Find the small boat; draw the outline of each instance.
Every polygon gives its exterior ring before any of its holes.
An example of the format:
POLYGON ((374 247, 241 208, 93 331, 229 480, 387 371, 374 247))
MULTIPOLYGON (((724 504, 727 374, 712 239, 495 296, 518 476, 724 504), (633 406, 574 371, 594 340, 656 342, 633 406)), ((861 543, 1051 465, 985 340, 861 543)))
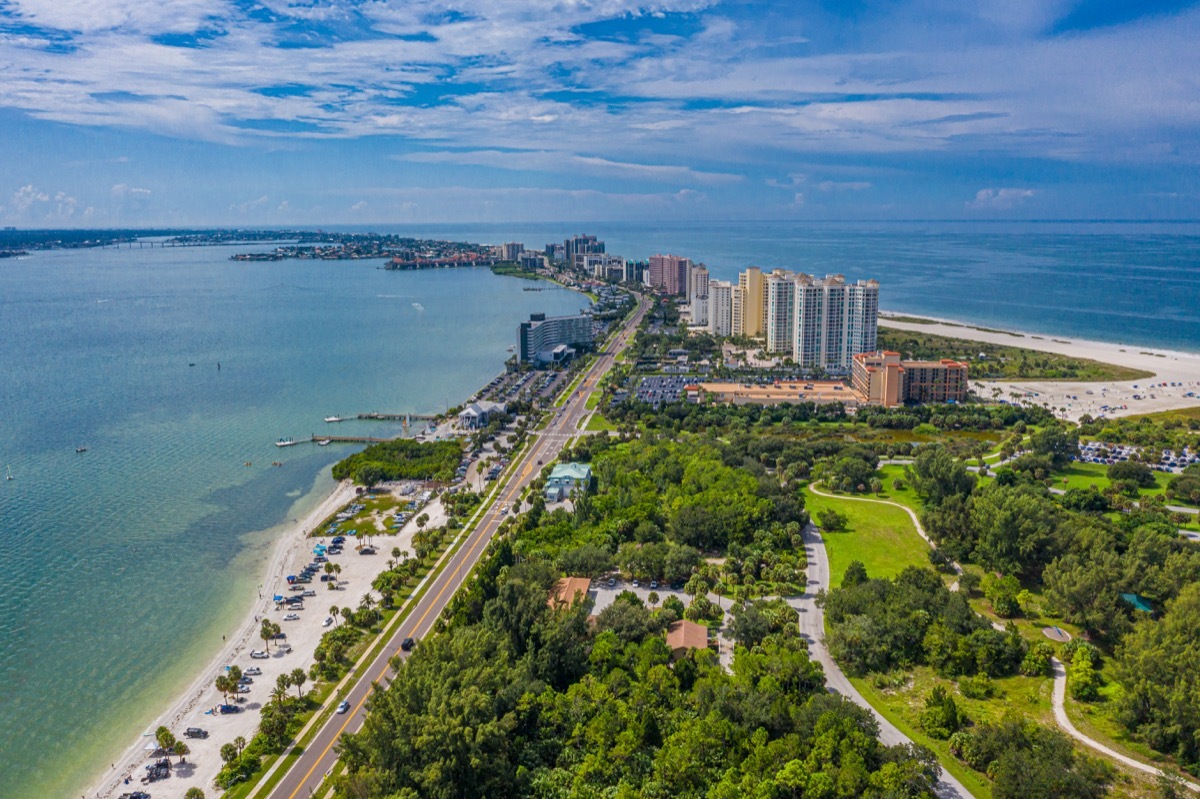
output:
POLYGON ((252 462, 248 461, 246 462, 244 462, 244 466, 248 467, 252 466, 252 462))
POLYGON ((418 311, 425 311, 424 307, 421 303, 417 302, 413 302, 412 307, 418 311))
POLYGON ((12 474, 11 470, 11 466, 7 466, 6 480, 10 481, 15 479, 12 474))
POLYGON ((88 447, 84 446, 80 446, 75 449, 76 453, 84 453, 88 451, 88 447))
POLYGON ((274 461, 276 462, 272 462, 272 466, 276 467, 280 467, 283 465, 282 462, 274 461))
POLYGON ((340 422, 345 420, 345 418, 336 415, 324 417, 324 421, 327 423, 333 423, 340 422))
POLYGON ((289 438, 281 438, 276 442, 276 446, 281 448, 284 447, 294 446, 297 442, 292 439, 293 438, 287 437, 289 438))
POLYGON ((517 346, 513 345, 509 345, 507 348, 508 353, 509 352, 514 352, 517 346))
POLYGON ((322 439, 317 441, 318 445, 323 447, 327 446, 331 443, 331 439, 322 439))

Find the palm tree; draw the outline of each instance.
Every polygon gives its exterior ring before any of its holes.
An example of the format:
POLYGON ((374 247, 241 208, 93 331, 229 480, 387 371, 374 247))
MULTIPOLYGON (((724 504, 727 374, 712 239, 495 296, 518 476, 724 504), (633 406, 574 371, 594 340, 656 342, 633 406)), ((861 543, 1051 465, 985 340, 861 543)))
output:
POLYGON ((221 674, 216 677, 215 682, 215 687, 222 695, 224 701, 228 704, 228 693, 233 689, 230 678, 225 674, 221 674))
POLYGON ((287 687, 282 685, 277 684, 275 688, 273 688, 270 695, 272 700, 281 707, 283 702, 287 695, 287 687))
POLYGON ((234 745, 237 749, 239 756, 243 753, 246 747, 247 743, 243 736, 237 736, 233 741, 234 745))
MULTIPOLYGON (((287 688, 291 686, 291 677, 289 673, 284 673, 277 676, 275 691, 282 691, 286 695, 287 688)), ((272 695, 274 698, 274 691, 272 695)))
POLYGON ((270 650, 270 643, 274 636, 281 631, 281 627, 267 619, 263 619, 260 631, 260 637, 265 643, 268 654, 270 650))
POLYGON ((295 668, 290 675, 290 680, 291 684, 297 687, 298 698, 302 698, 302 687, 308 678, 305 672, 302 668, 295 668))
POLYGON ((338 622, 338 620, 341 610, 338 606, 331 606, 329 610, 329 615, 334 621, 335 626, 338 622))

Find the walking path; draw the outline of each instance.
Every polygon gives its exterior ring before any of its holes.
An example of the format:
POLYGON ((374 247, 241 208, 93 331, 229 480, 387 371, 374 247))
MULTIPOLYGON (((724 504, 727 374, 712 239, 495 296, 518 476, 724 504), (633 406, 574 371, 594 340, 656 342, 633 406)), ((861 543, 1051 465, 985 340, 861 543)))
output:
MULTIPOLYGON (((829 563, 823 539, 815 526, 809 523, 802 533, 808 564, 807 589, 801 597, 788 598, 788 603, 799 612, 800 635, 808 641, 810 657, 820 663, 825 671, 827 689, 843 696, 871 713, 879 723, 879 739, 887 746, 910 744, 911 740, 872 707, 851 683, 829 654, 824 641, 823 610, 816 604, 816 594, 822 590, 828 590, 830 585, 829 563)), ((944 799, 972 799, 973 795, 951 774, 943 768, 937 787, 938 795, 944 799)))
MULTIPOLYGON (((1053 696, 1053 711, 1057 723, 1070 737, 1111 759, 1133 769, 1157 776, 1163 773, 1160 769, 1119 753, 1107 746, 1081 733, 1068 718, 1065 708, 1066 672, 1064 665, 1056 657, 1051 660, 1054 675, 1053 696)), ((895 502, 865 497, 851 497, 826 493, 809 484, 808 489, 819 496, 832 499, 871 502, 899 507, 905 510, 913 521, 917 531, 933 548, 937 546, 929 539, 914 510, 895 502)), ((813 531, 819 546, 810 546, 808 533, 805 529, 806 551, 819 549, 821 557, 825 556, 824 544, 818 532, 813 531)), ((1183 779, 1183 784, 1193 791, 1200 793, 1200 784, 1183 779)), ((824 585, 828 587, 828 567, 827 559, 824 563, 825 574, 824 585)), ((852 699, 859 704, 865 701, 856 691, 852 699)), ((963 571, 959 564, 953 563, 955 569, 960 575, 963 571)), ((802 614, 801 625, 803 634, 805 631, 805 620, 802 614)), ((827 658, 827 654, 822 643, 819 650, 827 658)), ((1003 630, 1003 626, 993 622, 993 627, 1003 630)), ((813 553, 809 553, 811 568, 813 553)), ((834 681, 829 678, 829 684, 833 687, 834 681)), ((810 584, 814 581, 810 570, 810 584)), ((824 627, 821 621, 817 629, 824 627)), ((881 739, 883 726, 881 721, 881 739)))
MULTIPOLYGON (((1071 737, 1079 742, 1128 767, 1157 777, 1163 773, 1160 769, 1119 753, 1107 746, 1088 737, 1079 731, 1068 718, 1065 707, 1065 699, 1067 678, 1064 665, 1058 658, 1053 658, 1051 662, 1054 676, 1053 697, 1053 712, 1058 725, 1071 737)), ((1195 792, 1200 792, 1200 784, 1187 780, 1182 780, 1182 784, 1195 792)))

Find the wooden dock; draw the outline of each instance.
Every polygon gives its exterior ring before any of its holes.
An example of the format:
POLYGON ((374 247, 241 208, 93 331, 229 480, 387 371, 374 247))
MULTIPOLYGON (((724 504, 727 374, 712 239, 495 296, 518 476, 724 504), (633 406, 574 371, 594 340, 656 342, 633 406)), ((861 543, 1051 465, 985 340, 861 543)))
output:
POLYGON ((357 436, 312 435, 309 441, 315 443, 326 440, 332 443, 365 443, 369 444, 380 443, 385 443, 394 439, 388 438, 357 436))

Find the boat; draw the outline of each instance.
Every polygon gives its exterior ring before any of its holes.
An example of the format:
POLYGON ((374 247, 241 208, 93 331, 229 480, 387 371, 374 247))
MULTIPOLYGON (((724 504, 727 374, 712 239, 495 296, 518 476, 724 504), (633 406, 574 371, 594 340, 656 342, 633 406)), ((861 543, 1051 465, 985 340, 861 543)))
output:
POLYGON ((413 302, 412 307, 418 311, 424 311, 424 307, 421 303, 417 302, 413 302))
POLYGON ((318 446, 327 446, 331 443, 331 439, 322 439, 317 441, 318 446))
POLYGON ((327 423, 333 423, 340 422, 345 420, 345 418, 336 415, 324 417, 324 421, 327 423))
POLYGON ((276 462, 272 462, 272 466, 276 467, 280 467, 283 465, 282 462, 274 461, 276 462))
POLYGON ((276 446, 281 448, 284 447, 294 446, 297 442, 292 439, 293 438, 287 437, 289 438, 281 438, 276 442, 276 446))
POLYGON ((8 466, 7 469, 6 480, 10 481, 15 479, 14 478, 11 471, 11 466, 8 466))
POLYGON ((507 348, 508 353, 509 352, 514 352, 517 346, 513 345, 509 345, 507 348))
POLYGON ((88 447, 84 446, 80 446, 75 449, 76 453, 84 453, 88 451, 88 447))

